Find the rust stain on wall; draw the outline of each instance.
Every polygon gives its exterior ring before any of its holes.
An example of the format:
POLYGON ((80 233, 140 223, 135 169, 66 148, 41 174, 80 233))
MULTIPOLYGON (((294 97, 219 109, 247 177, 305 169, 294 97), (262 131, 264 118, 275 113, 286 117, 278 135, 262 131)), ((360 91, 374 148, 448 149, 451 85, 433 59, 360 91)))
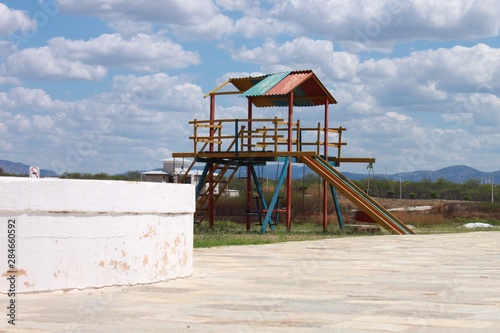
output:
POLYGON ((111 260, 108 265, 112 266, 113 268, 113 269, 117 270, 119 267, 122 271, 126 271, 130 269, 130 267, 126 262, 114 260, 111 260))
POLYGON ((148 263, 148 257, 149 256, 145 255, 143 261, 143 266, 146 266, 148 263))
POLYGON ((16 275, 18 277, 24 275, 26 276, 27 275, 25 270, 23 269, 18 269, 16 270, 9 270, 2 274, 3 277, 8 277, 12 275, 16 275))
POLYGON ((169 260, 167 251, 165 251, 163 256, 162 259, 163 265, 166 266, 168 264, 169 260))
POLYGON ((156 228, 155 228, 152 226, 147 226, 149 227, 148 230, 141 238, 145 238, 155 236, 156 234, 156 228))

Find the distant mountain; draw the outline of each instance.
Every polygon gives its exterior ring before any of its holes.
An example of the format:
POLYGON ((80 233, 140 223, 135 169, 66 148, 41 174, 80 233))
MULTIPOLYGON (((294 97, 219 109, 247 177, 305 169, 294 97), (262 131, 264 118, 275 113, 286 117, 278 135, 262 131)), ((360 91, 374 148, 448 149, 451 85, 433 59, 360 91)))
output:
MULTIPOLYGON (((18 163, 5 160, 0 160, 0 168, 2 168, 4 172, 5 173, 13 175, 23 175, 28 176, 29 174, 29 168, 30 166, 22 163, 18 163)), ((58 175, 53 171, 52 170, 40 169, 40 176, 43 177, 57 177, 58 175)))
MULTIPOLYGON (((410 172, 406 172, 395 174, 376 174, 371 176, 375 178, 395 180, 399 181, 400 177, 402 181, 408 181, 419 182, 425 180, 435 181, 441 178, 454 183, 463 183, 471 179, 475 179, 482 183, 491 183, 492 176, 494 183, 500 183, 500 171, 490 172, 483 172, 467 166, 460 165, 443 168, 435 171, 427 170, 422 170, 410 172)), ((269 165, 263 167, 262 171, 259 166, 257 172, 272 179, 276 178, 277 172, 277 165, 269 165)), ((293 164, 292 170, 293 178, 298 179, 302 178, 303 174, 313 173, 309 168, 298 165, 293 164)), ((345 176, 351 180, 362 180, 368 178, 368 172, 362 174, 341 171, 345 176)))
MULTIPOLYGON (((475 179, 482 183, 491 183, 492 178, 495 184, 500 183, 500 171, 490 172, 483 172, 467 166, 461 165, 456 165, 433 171, 429 170, 423 170, 393 174, 376 174, 371 177, 382 179, 398 180, 408 181, 419 182, 425 180, 435 181, 441 178, 454 183, 463 183, 471 179, 475 179)), ((260 178, 273 180, 278 179, 283 163, 273 163, 265 166, 256 166, 256 172, 260 178)), ((0 167, 6 173, 16 175, 28 175, 29 169, 29 165, 4 160, 0 160, 0 167)), ((300 179, 306 174, 313 173, 310 169, 299 164, 292 164, 292 174, 294 179, 300 179)), ((362 173, 364 174, 345 172, 341 172, 351 180, 362 180, 368 178, 368 173, 362 173)), ((58 175, 53 170, 41 169, 41 177, 57 177, 58 175)), ((240 174, 243 176, 245 172, 245 168, 241 168, 240 174)), ((202 170, 204 166, 197 166, 193 169, 198 169, 202 170)))
MULTIPOLYGON (((264 166, 255 166, 255 170, 259 178, 274 180, 278 178, 284 163, 273 163, 268 164, 264 166)), ((302 165, 293 163, 292 166, 292 175, 293 179, 297 179, 302 178, 303 174, 311 173, 313 171, 308 168, 302 165)), ((244 177, 246 174, 246 167, 244 166, 238 170, 236 177, 244 177)), ((201 162, 200 165, 197 165, 192 168, 192 170, 204 171, 203 170, 205 166, 201 162)), ((162 170, 161 168, 154 170, 162 170)))
MULTIPOLYGON (((377 174, 374 176, 381 179, 399 180, 408 181, 419 182, 425 180, 435 181, 439 179, 443 179, 455 183, 463 183, 469 181, 467 180, 475 179, 482 183, 491 183, 492 178, 495 184, 496 183, 500 182, 500 171, 490 172, 483 172, 467 166, 461 165, 447 167, 434 171, 428 170, 424 170, 385 175, 377 174)), ((368 174, 357 174, 343 173, 352 180, 358 180, 367 178, 368 174)))

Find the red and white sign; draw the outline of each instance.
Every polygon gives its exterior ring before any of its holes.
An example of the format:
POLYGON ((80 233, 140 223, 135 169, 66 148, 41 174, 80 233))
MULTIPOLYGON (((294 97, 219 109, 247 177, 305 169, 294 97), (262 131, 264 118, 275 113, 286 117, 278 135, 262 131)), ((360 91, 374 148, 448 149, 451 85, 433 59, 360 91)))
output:
POLYGON ((29 177, 32 178, 40 178, 40 168, 36 166, 30 166, 29 173, 29 177))

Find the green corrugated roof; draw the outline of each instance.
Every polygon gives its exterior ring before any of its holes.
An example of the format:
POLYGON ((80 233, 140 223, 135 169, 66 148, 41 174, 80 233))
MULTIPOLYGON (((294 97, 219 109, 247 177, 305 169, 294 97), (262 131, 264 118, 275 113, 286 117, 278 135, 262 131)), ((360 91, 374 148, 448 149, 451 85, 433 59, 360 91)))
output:
POLYGON ((248 97, 257 96, 264 96, 267 92, 292 72, 289 71, 287 72, 283 72, 269 75, 264 79, 254 86, 243 93, 242 96, 248 97))

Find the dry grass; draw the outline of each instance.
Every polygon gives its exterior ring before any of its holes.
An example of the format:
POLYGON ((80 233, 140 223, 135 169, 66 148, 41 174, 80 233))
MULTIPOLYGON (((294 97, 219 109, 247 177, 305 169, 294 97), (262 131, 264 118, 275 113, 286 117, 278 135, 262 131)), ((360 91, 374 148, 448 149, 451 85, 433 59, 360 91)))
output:
MULTIPOLYGON (((223 221, 215 222, 215 229, 209 229, 206 222, 195 227, 195 247, 207 247, 214 246, 260 244, 290 241, 298 241, 372 234, 372 232, 365 232, 353 228, 342 230, 338 227, 336 216, 332 209, 329 210, 329 225, 327 233, 323 233, 322 224, 322 214, 311 208, 316 201, 312 198, 306 214, 292 216, 292 230, 287 232, 283 223, 277 226, 275 231, 269 231, 263 235, 259 234, 260 227, 255 216, 252 225, 252 230, 248 232, 245 229, 245 217, 241 212, 241 206, 234 208, 228 203, 224 210, 229 211, 233 210, 236 216, 226 216, 223 221)), ((376 199, 381 205, 389 209, 402 207, 406 208, 418 206, 431 206, 431 210, 419 211, 397 211, 392 213, 405 224, 414 226, 416 234, 464 232, 474 231, 479 229, 473 229, 459 228, 464 224, 470 222, 484 222, 500 227, 500 204, 459 201, 419 200, 376 199)), ((358 208, 341 196, 339 199, 345 225, 356 224, 353 218, 354 211, 358 208)), ((500 230, 491 228, 482 230, 500 230)), ((386 233, 385 229, 380 232, 386 233)))

